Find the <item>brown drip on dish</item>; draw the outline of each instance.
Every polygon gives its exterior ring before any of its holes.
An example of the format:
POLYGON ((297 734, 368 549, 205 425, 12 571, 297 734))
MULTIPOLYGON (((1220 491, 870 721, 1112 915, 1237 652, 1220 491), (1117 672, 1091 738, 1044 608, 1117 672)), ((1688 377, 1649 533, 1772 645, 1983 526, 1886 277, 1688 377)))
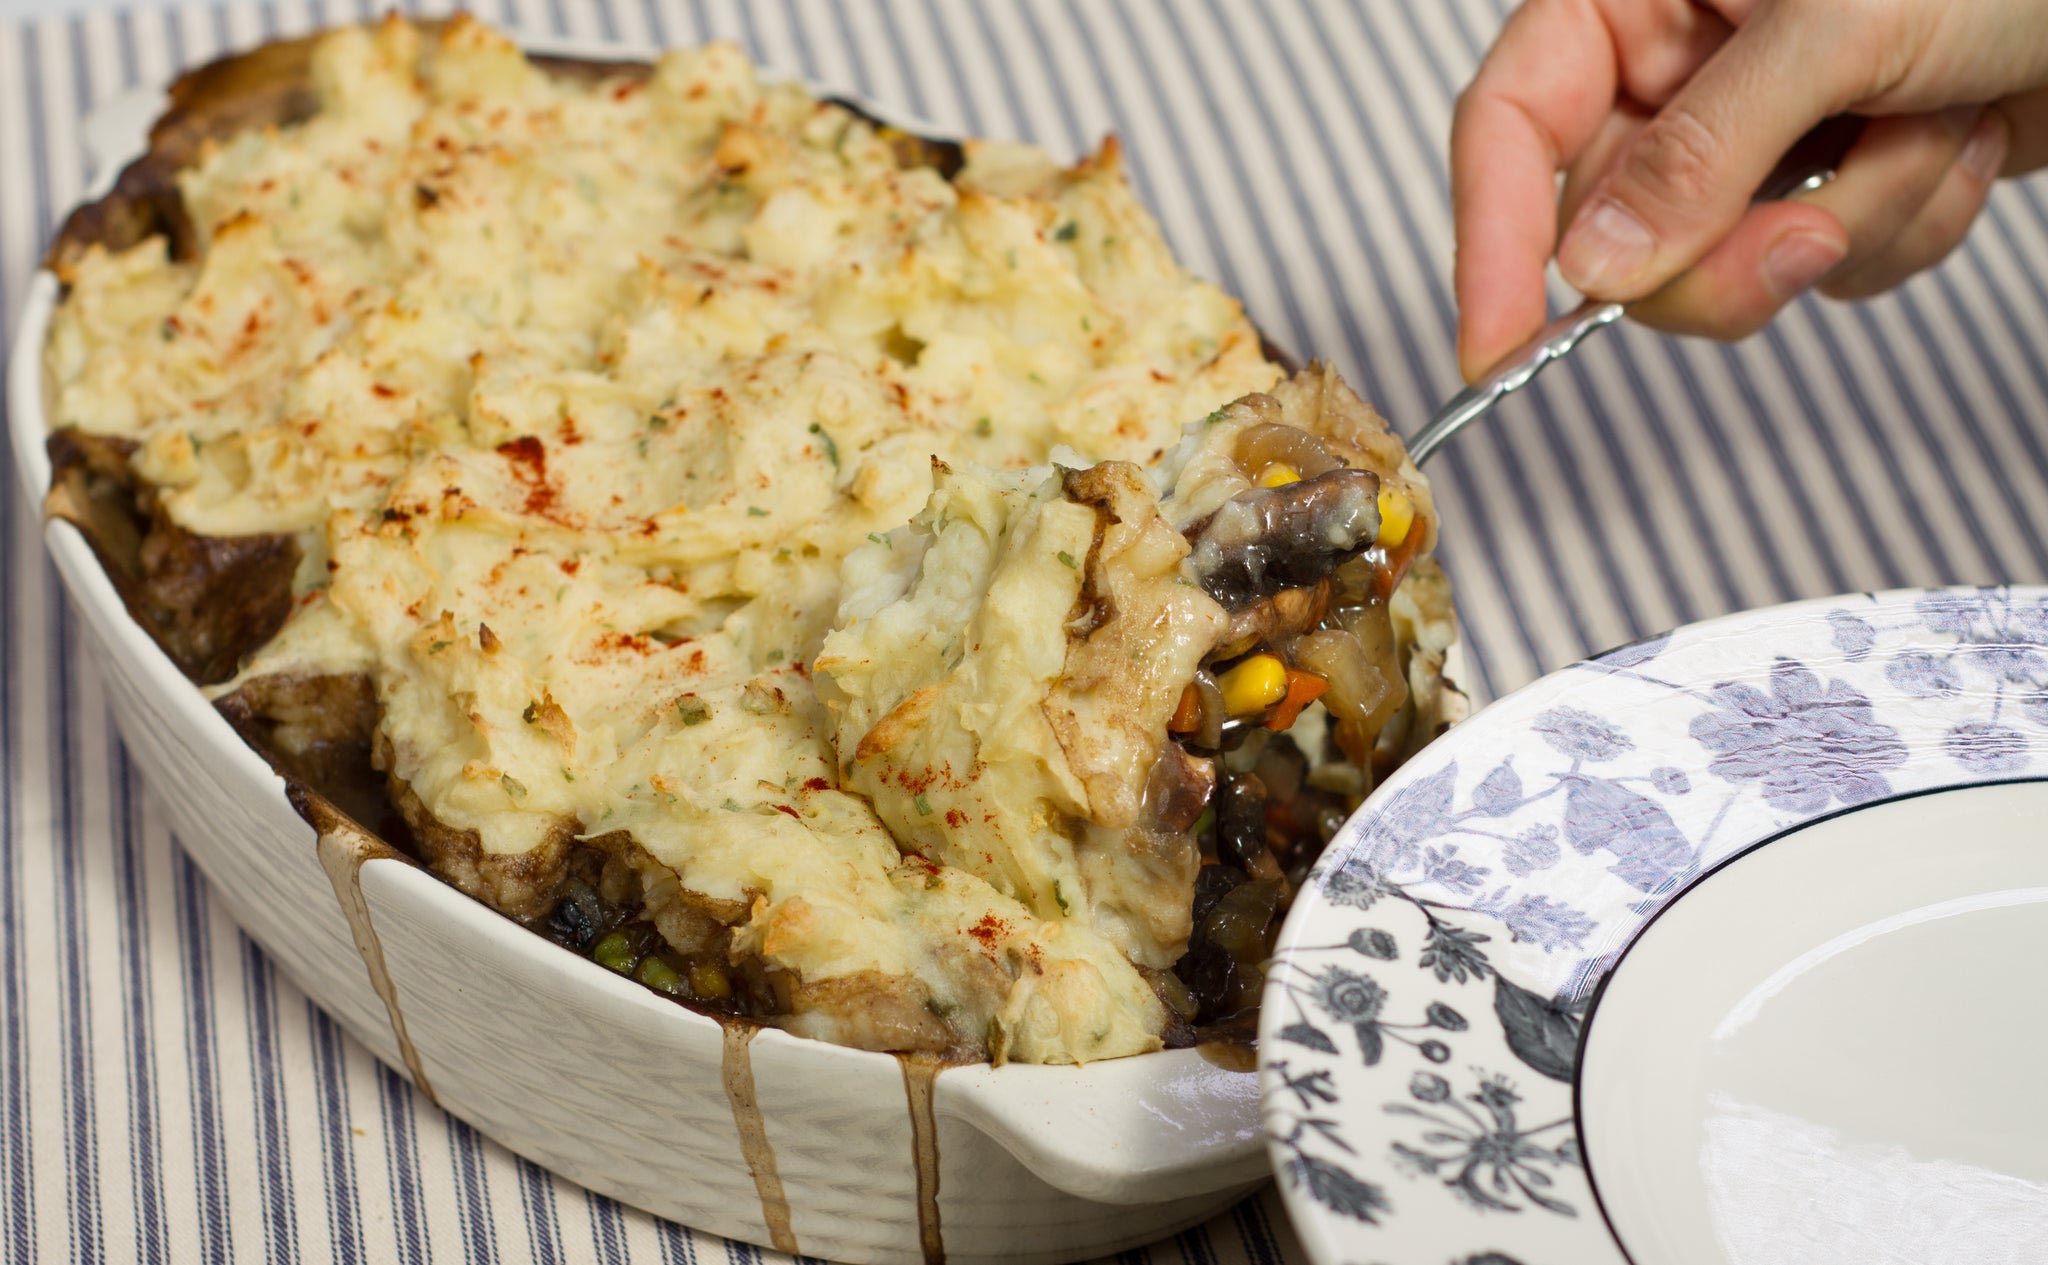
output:
POLYGON ((938 1202, 940 1174, 934 1103, 936 1077, 946 1064, 928 1057, 899 1054, 897 1058, 902 1071, 912 1128, 920 1245, 926 1265, 944 1265, 945 1254, 938 1202))
POLYGON ((755 1184, 764 1221, 775 1249, 795 1255, 801 1251, 791 1225, 791 1212, 759 1105, 751 1063, 750 1044, 759 1029, 753 1024, 721 1018, 723 1036, 722 1081, 738 1133, 741 1153, 755 1184))
POLYGON ((330 809, 322 812, 318 801, 306 796, 307 803, 296 805, 310 819, 317 817, 317 856, 332 885, 376 993, 384 1003, 399 1051, 416 1088, 431 1102, 439 1105, 418 1053, 408 1034, 398 998, 361 886, 360 870, 368 860, 383 857, 405 860, 402 855, 330 809))

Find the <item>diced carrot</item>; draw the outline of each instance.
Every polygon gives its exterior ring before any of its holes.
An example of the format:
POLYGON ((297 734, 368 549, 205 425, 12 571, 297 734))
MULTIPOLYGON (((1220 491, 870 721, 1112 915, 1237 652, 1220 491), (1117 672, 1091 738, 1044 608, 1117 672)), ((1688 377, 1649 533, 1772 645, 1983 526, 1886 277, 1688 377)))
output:
POLYGON ((1265 724, 1269 730, 1277 732, 1289 729, 1306 706, 1322 696, 1329 688, 1329 681, 1318 675, 1289 667, 1287 671, 1287 690, 1281 701, 1275 704, 1265 724))
POLYGON ((1175 733, 1192 733, 1200 727, 1200 700, 1199 693, 1194 683, 1190 682, 1185 687, 1169 722, 1169 731, 1175 733))
POLYGON ((1375 592, 1381 601, 1387 601, 1420 553, 1423 533, 1418 526, 1412 528, 1400 544, 1392 549, 1382 549, 1384 560, 1375 573, 1375 592))

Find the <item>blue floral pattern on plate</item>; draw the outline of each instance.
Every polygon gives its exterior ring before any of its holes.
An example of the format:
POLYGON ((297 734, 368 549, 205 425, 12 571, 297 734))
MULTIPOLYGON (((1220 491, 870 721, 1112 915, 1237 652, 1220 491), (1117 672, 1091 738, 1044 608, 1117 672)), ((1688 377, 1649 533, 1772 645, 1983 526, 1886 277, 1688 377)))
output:
POLYGON ((1633 644, 1553 674, 1485 709, 1414 759, 1372 797, 1332 843, 1285 925, 1269 976, 1260 1042, 1263 1103, 1276 1169, 1304 1242, 1320 1265, 1624 1261, 1593 1201, 1574 1123, 1573 1081, 1587 1006, 1615 960, 1652 914, 1725 859, 1831 813, 1926 790, 2048 775, 2048 589, 1900 591, 1808 602, 1727 617, 1633 644))

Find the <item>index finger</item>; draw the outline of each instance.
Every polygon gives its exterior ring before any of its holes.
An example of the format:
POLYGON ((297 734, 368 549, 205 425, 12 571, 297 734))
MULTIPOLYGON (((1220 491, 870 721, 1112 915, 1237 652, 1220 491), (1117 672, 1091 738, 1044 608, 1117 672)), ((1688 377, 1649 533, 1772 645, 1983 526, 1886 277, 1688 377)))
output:
POLYGON ((1457 106, 1451 138, 1452 193, 1456 241, 1455 289, 1460 312, 1459 359, 1466 378, 1475 378, 1540 327, 1546 314, 1544 269, 1557 243, 1557 175, 1591 143, 1621 94, 1654 105, 1669 97, 1727 36, 1727 22, 1683 0, 1616 3, 1611 0, 1531 0, 1512 15, 1457 106))

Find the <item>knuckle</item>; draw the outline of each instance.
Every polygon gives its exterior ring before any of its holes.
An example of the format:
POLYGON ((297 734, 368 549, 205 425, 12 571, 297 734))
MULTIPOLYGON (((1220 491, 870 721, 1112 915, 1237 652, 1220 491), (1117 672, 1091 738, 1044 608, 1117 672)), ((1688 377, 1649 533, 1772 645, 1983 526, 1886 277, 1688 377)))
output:
POLYGON ((1621 179, 1660 208, 1688 211, 1710 200, 1717 191, 1723 146, 1717 134, 1696 112, 1676 104, 1660 114, 1637 138, 1621 179))

